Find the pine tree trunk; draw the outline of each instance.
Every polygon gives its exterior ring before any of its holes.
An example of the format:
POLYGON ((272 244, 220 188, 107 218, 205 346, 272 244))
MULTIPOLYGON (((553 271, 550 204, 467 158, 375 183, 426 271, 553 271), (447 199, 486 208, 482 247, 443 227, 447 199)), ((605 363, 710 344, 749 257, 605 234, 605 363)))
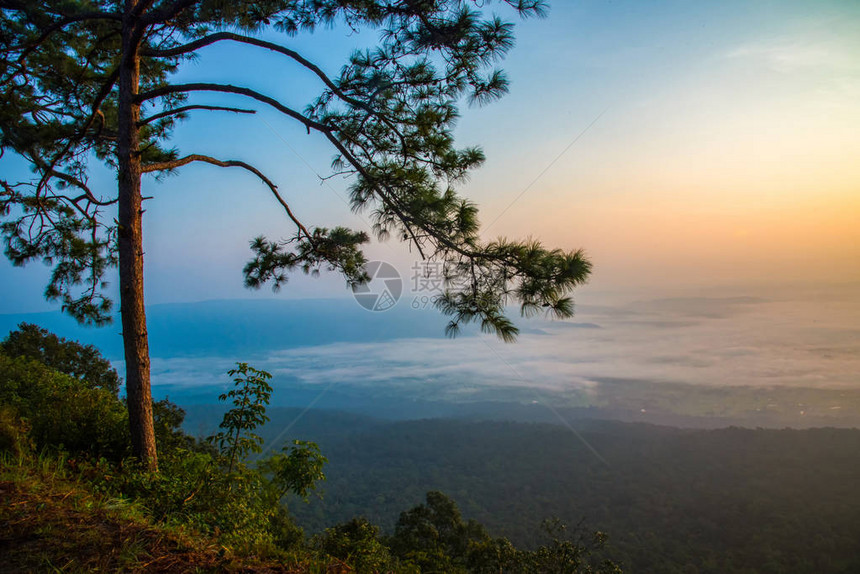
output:
POLYGON ((152 409, 149 348, 144 304, 141 175, 138 126, 140 107, 135 100, 139 87, 139 42, 134 33, 134 21, 130 16, 137 0, 127 0, 126 5, 126 17, 123 26, 123 54, 118 80, 119 99, 118 104, 118 240, 121 313, 126 371, 126 389, 133 454, 150 470, 157 471, 157 458, 152 409))

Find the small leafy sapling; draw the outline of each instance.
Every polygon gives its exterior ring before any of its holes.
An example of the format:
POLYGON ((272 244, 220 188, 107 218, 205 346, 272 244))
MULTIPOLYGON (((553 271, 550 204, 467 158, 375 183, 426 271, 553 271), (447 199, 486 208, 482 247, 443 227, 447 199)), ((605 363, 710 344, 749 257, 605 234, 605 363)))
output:
POLYGON ((273 389, 267 381, 273 376, 265 371, 258 370, 241 362, 227 373, 233 377, 234 388, 218 397, 222 402, 231 399, 234 407, 226 412, 219 426, 222 430, 207 439, 218 448, 222 457, 228 460, 228 473, 232 473, 237 461, 245 459, 251 452, 258 453, 262 450, 263 439, 252 431, 269 420, 265 413, 273 389))
POLYGON ((317 481, 325 480, 323 466, 329 461, 322 454, 317 444, 313 442, 294 440, 291 445, 285 445, 282 449, 282 453, 276 454, 266 459, 259 464, 260 471, 265 475, 270 477, 270 481, 279 500, 290 491, 307 501, 310 493, 315 490, 317 481))

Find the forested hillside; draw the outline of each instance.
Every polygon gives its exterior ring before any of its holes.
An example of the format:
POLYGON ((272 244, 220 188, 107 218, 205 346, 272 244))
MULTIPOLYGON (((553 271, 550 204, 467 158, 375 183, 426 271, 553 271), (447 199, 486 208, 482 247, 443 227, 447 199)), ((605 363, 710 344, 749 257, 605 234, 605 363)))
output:
MULTIPOLYGON (((541 542, 539 523, 553 516, 569 523, 609 532, 613 556, 622 561, 626 573, 683 573, 773 572, 846 573, 860 571, 860 495, 860 431, 843 429, 777 430, 729 428, 720 430, 687 430, 638 424, 592 421, 574 422, 576 432, 559 425, 469 421, 453 419, 387 423, 365 419, 340 419, 333 413, 307 413, 290 431, 318 441, 330 460, 323 499, 289 506, 308 531, 360 514, 390 530, 402 509, 421 501, 426 490, 446 491, 460 506, 464 515, 486 524, 491 533, 528 546, 541 542)), ((283 410, 269 428, 270 437, 297 413, 283 410)))

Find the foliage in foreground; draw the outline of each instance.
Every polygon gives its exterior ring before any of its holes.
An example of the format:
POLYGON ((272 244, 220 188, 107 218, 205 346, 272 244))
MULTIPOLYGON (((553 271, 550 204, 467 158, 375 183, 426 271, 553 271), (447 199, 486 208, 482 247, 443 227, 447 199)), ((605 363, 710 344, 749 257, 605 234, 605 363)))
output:
POLYGON ((140 505, 92 491, 92 485, 80 479, 63 456, 44 454, 40 456, 11 456, 0 453, 0 537, 4 542, 1 572, 157 572, 162 573, 239 572, 338 572, 334 564, 286 555, 276 563, 237 554, 224 547, 214 538, 201 536, 189 529, 156 524, 140 505))
MULTIPOLYGON (((148 552, 146 545, 155 545, 163 555, 191 552, 205 569, 223 569, 223 554, 261 557, 277 565, 276 571, 430 572, 590 573, 609 574, 621 571, 609 561, 598 562, 591 554, 605 543, 605 535, 573 541, 560 535, 561 529, 549 530, 551 542, 533 551, 516 549, 508 539, 491 537, 483 526, 472 520, 464 521, 455 503, 440 492, 429 492, 425 503, 402 513, 393 534, 387 536, 364 518, 354 518, 308 540, 291 519, 284 501, 292 497, 308 501, 318 482, 325 479, 323 468, 327 461, 316 444, 298 440, 285 444, 279 453, 252 461, 249 456, 261 453, 262 439, 253 432, 268 420, 266 409, 271 392, 270 374, 240 362, 231 372, 233 387, 219 398, 231 403, 216 434, 203 441, 187 436, 180 428, 185 412, 167 400, 157 403, 156 414, 161 472, 151 472, 131 458, 126 410, 114 387, 101 381, 113 381, 116 373, 95 349, 63 340, 32 325, 23 325, 0 345, 19 356, 0 355, 0 444, 2 495, 25 505, 36 500, 46 512, 44 525, 32 514, 3 516, 16 524, 28 524, 43 533, 58 532, 74 514, 76 527, 68 529, 92 555, 74 557, 70 563, 79 570, 147 567, 137 559, 148 552), (113 545, 93 539, 80 526, 89 520, 138 533, 138 543, 119 536, 113 545), (185 543, 162 545, 153 524, 169 533, 192 534, 199 543, 223 549, 214 557, 207 551, 200 554, 185 543), (54 489, 56 479, 84 505, 72 509, 38 493, 40 488, 54 489), (56 357, 80 357, 82 348, 93 361, 62 361, 56 357), (143 520, 147 526, 122 526, 116 520, 143 520), (108 563, 98 562, 96 548, 108 553, 108 563), (95 382, 85 373, 98 373, 95 382)), ((3 533, 7 539, 33 536, 28 527, 3 533)), ((59 544, 38 549, 43 553, 70 552, 72 546, 59 544)), ((20 551, 21 567, 32 568, 31 557, 20 551)), ((38 567, 55 564, 50 560, 37 557, 38 567)), ((164 564, 176 564, 175 559, 162 557, 164 564)))

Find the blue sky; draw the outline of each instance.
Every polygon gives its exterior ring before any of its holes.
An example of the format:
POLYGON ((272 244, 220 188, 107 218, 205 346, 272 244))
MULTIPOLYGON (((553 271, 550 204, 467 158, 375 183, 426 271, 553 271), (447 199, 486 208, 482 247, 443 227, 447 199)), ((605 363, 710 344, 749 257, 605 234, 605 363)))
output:
MULTIPOLYGON (((860 3, 844 1, 649 2, 623 1, 554 2, 548 18, 517 23, 517 45, 502 65, 511 79, 511 93, 485 108, 464 108, 457 134, 460 145, 482 144, 489 160, 461 191, 480 204, 487 237, 533 235, 562 248, 586 247, 596 266, 592 284, 583 293, 617 290, 660 292, 689 288, 822 282, 850 284, 860 282, 860 69, 860 3)), ((161 183, 145 182, 149 201, 145 223, 148 301, 156 303, 224 298, 271 297, 270 292, 250 293, 242 287, 241 268, 249 253, 246 242, 255 235, 288 236, 292 230, 265 188, 244 172, 190 165, 161 183)), ((321 186, 316 174, 326 175, 333 150, 323 141, 266 109, 252 117, 200 112, 176 130, 175 144, 182 151, 252 161, 275 180, 301 217, 313 226, 343 224, 367 230, 367 221, 349 211, 343 199, 348 182, 335 179, 321 186)), ((310 75, 268 53, 227 44, 206 48, 199 60, 182 70, 176 81, 211 80, 246 84, 301 109, 320 89, 310 75)), ((307 37, 281 39, 334 74, 353 48, 374 42, 375 32, 350 33, 335 28, 307 37)), ((13 270, 5 260, 0 266, 4 294, 0 312, 50 310, 41 297, 48 272, 39 265, 13 270)), ((279 297, 347 296, 339 277, 296 278, 279 297)), ((408 267, 413 258, 403 245, 372 245, 368 255, 408 267)), ((113 188, 113 175, 93 169, 95 187, 113 188)), ((236 99, 199 95, 198 103, 241 103, 236 99)), ((2 169, 21 169, 7 157, 2 169)))

